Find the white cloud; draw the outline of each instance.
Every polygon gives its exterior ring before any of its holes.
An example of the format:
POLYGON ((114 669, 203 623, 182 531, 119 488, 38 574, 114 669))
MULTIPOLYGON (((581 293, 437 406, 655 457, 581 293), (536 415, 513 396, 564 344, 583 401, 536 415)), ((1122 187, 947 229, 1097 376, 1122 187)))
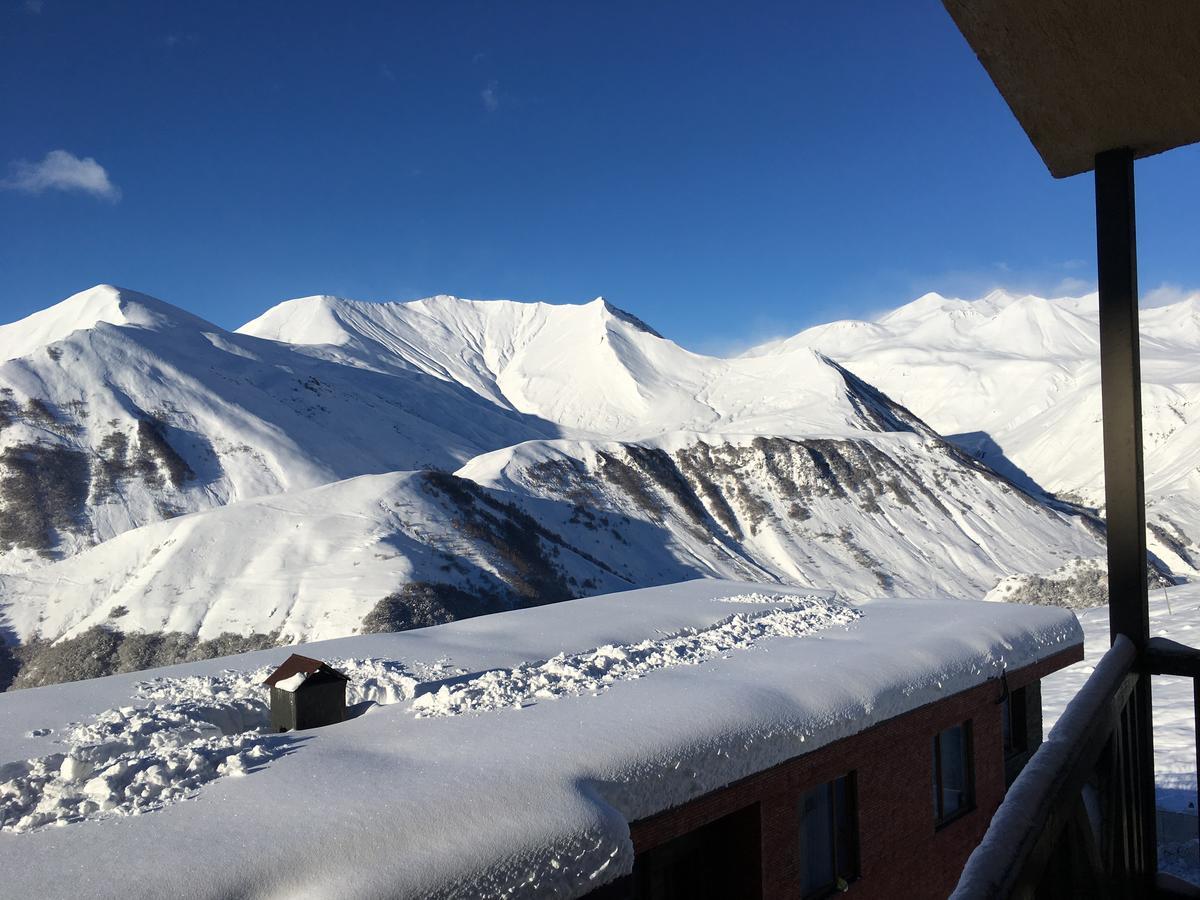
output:
POLYGON ((1164 282, 1154 289, 1142 294, 1140 305, 1146 308, 1160 307, 1174 304, 1200 295, 1200 291, 1192 290, 1175 283, 1164 282))
POLYGON ((497 81, 491 79, 482 91, 480 95, 485 109, 490 113, 494 113, 499 109, 500 103, 500 99, 497 81))
POLYGON ((1060 280, 1049 293, 1051 297, 1079 297, 1094 292, 1096 288, 1094 281, 1072 276, 1068 276, 1060 280))
POLYGON ((196 44, 198 41, 198 36, 194 33, 168 33, 162 39, 163 45, 168 48, 172 48, 187 44, 196 44))
POLYGON ((48 190, 71 191, 81 191, 98 197, 115 201, 120 198, 120 190, 111 181, 104 167, 90 157, 80 158, 64 150, 53 150, 48 153, 44 159, 36 163, 20 160, 10 163, 10 175, 0 181, 0 189, 14 190, 32 194, 39 194, 48 190))

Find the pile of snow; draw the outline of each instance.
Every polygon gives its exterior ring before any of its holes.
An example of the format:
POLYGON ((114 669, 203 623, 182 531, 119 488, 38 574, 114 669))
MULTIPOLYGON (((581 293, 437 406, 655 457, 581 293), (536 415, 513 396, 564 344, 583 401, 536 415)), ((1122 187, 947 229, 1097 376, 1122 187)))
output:
MULTIPOLYGON (((779 605, 791 606, 799 600, 795 595, 784 595, 772 593, 751 592, 733 596, 717 598, 716 602, 741 604, 781 606, 779 605)), ((809 599, 826 599, 826 603, 828 598, 805 598, 809 599)))
POLYGON ((303 672, 298 672, 289 677, 276 682, 275 687, 286 692, 293 693, 299 689, 307 679, 309 673, 303 672))
POLYGON ((779 607, 769 612, 738 613, 707 628, 686 630, 683 634, 625 645, 606 645, 580 654, 559 654, 548 660, 524 665, 513 669, 487 672, 466 682, 442 686, 434 693, 421 694, 412 705, 419 716, 445 716, 507 708, 520 708, 534 701, 581 694, 596 694, 619 681, 640 678, 656 670, 676 666, 697 665, 715 657, 750 648, 765 637, 801 637, 832 626, 850 624, 863 614, 849 605, 823 597, 756 593, 722 598, 722 602, 761 604, 779 607))
MULTIPOLYGON (((68 725, 59 741, 63 751, 4 766, 0 792, 0 829, 21 833, 48 825, 111 816, 140 814, 194 795, 201 786, 221 776, 239 776, 289 750, 294 738, 269 733, 269 705, 263 682, 270 668, 223 672, 210 676, 160 677, 136 685, 137 704, 106 710, 85 723, 68 725)), ((423 682, 399 660, 336 658, 331 666, 349 677, 346 702, 385 705, 415 699, 410 708, 417 717, 478 713, 573 695, 598 693, 619 681, 633 679, 670 666, 694 665, 752 646, 767 636, 800 637, 834 625, 847 625, 863 615, 859 610, 826 597, 755 593, 720 599, 774 608, 736 614, 705 628, 685 630, 679 635, 623 645, 610 644, 581 653, 557 655, 548 660, 490 672, 464 682, 446 678, 454 673, 444 663, 421 667, 423 682), (420 692, 421 685, 434 680, 446 681, 436 691, 420 692)), ((301 672, 275 685, 288 692, 298 689, 307 675, 301 672)), ((35 737, 54 733, 52 728, 38 728, 35 737)))
MULTIPOLYGON (((194 795, 206 783, 223 776, 240 776, 289 750, 294 737, 270 734, 267 692, 262 683, 271 670, 268 666, 250 671, 225 671, 209 676, 161 677, 137 684, 134 704, 105 710, 85 723, 69 723, 58 740, 62 751, 0 767, 0 830, 21 833, 42 827, 89 819, 141 814, 194 795)), ((419 681, 402 664, 386 659, 339 659, 333 666, 352 678, 347 687, 347 703, 394 703, 411 698, 419 681)), ((53 728, 37 728, 29 737, 54 735, 53 728)))

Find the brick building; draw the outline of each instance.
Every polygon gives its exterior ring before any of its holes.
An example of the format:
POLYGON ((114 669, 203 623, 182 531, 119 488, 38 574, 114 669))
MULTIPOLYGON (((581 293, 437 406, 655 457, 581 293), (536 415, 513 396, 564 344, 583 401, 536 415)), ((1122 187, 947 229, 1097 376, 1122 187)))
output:
POLYGON ((710 898, 816 898, 845 892, 857 898, 944 898, 952 892, 966 860, 981 839, 1005 792, 1042 740, 1041 678, 1083 658, 1082 643, 1076 643, 1042 660, 914 709, 661 813, 630 824, 636 856, 633 873, 591 894, 597 900, 664 900, 710 898))

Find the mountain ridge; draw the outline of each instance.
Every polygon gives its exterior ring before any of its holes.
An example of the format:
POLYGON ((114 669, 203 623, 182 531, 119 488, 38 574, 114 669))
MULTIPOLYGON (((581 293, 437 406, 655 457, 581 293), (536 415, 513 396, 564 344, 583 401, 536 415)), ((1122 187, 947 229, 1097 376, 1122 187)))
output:
MULTIPOLYGON (((975 302, 927 295, 872 322, 848 320, 818 326, 747 351, 750 355, 786 357, 791 352, 814 349, 829 355, 922 416, 937 430, 997 468, 1022 474, 1030 485, 1101 510, 1104 502, 1103 458, 1100 419, 1099 325, 1096 294, 1051 299, 995 291, 975 302)), ((1194 461, 1200 457, 1200 352, 1200 293, 1169 305, 1140 309, 1143 426, 1150 548, 1179 573, 1197 574, 1200 558, 1200 470, 1194 461)))
MULTIPOLYGON (((31 352, 0 363, 0 629, 41 655, 78 642, 124 640, 138 659, 136 635, 192 646, 314 639, 380 627, 408 627, 635 585, 711 576, 826 587, 860 600, 907 594, 983 597, 1003 579, 1052 571, 1102 554, 1102 527, 1085 512, 1007 479, 927 425, 920 410, 892 399, 835 348, 810 340, 725 359, 689 352, 602 298, 580 306, 463 300, 447 296, 386 305, 318 296, 280 303, 236 331, 227 331, 147 296, 101 285, 9 327, 31 352), (13 529, 21 522, 38 522, 38 534, 13 529)), ((947 305, 923 297, 924 314, 899 317, 920 323, 947 305)), ((865 336, 896 324, 829 328, 865 336)))

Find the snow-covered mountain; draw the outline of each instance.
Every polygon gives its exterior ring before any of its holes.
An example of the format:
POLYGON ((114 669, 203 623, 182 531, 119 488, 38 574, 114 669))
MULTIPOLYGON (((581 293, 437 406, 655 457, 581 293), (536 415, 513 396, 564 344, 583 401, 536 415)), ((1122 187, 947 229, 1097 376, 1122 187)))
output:
POLYGON ((100 285, 0 330, 0 445, 0 571, 18 571, 71 554, 143 524, 244 499, 309 488, 357 475, 427 467, 453 468, 477 454, 537 435, 554 436, 559 429, 485 401, 457 384, 402 368, 383 373, 330 363, 272 341, 232 333, 145 295, 100 285))
MULTIPOLYGON (((1099 508, 1104 504, 1097 299, 1094 294, 1077 298, 1047 299, 998 291, 974 302, 928 294, 873 322, 841 321, 811 328, 792 337, 753 349, 747 356, 782 360, 814 350, 829 355, 918 414, 931 426, 1018 481, 1030 479, 1043 488, 1099 508)), ((1177 572, 1197 572, 1200 565, 1200 386, 1200 294, 1168 306, 1141 310, 1143 423, 1151 549, 1177 572)))
POLYGON ((601 299, 578 307, 435 297, 410 303, 372 304, 322 297, 285 302, 233 333, 142 294, 99 286, 0 330, 0 579, 0 629, 31 646, 115 634, 173 634, 181 641, 236 635, 273 640, 324 639, 370 629, 412 627, 509 607, 692 577, 717 576, 834 588, 853 598, 907 594, 982 596, 1008 575, 1057 571, 1072 559, 1102 554, 1097 522, 999 476, 852 372, 809 345, 782 346, 730 360, 690 353, 601 299))
POLYGON ((140 631, 177 631, 209 639, 222 634, 278 633, 284 641, 354 634, 382 616, 409 627, 622 587, 668 583, 702 575, 835 588, 855 599, 892 595, 983 596, 1004 574, 1052 571, 1075 557, 1101 553, 1092 522, 1052 511, 934 437, 909 432, 857 439, 732 437, 678 433, 648 443, 536 441, 482 455, 454 474, 427 472, 363 476, 304 491, 246 501, 136 529, 49 567, 0 577, 9 627, 21 635, 73 636, 99 624, 140 631))
POLYGON ((693 353, 666 339, 632 315, 614 308, 603 299, 577 306, 501 301, 472 301, 443 296, 409 303, 364 303, 322 296, 284 302, 238 330, 243 334, 288 342, 313 357, 376 371, 418 371, 468 388, 497 405, 554 423, 570 435, 636 440, 678 430, 736 432, 755 434, 804 434, 862 428, 865 421, 855 393, 846 389, 844 374, 816 352, 800 351, 781 359, 771 357, 722 359, 693 353))

